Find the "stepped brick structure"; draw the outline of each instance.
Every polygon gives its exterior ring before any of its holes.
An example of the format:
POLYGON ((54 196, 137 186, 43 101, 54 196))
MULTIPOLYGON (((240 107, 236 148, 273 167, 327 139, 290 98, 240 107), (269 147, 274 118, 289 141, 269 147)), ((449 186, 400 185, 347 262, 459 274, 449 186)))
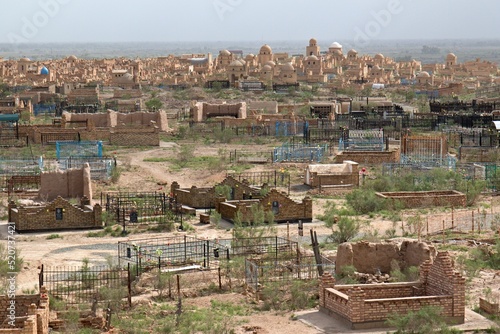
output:
POLYGON ((452 260, 448 252, 439 252, 434 262, 426 261, 420 266, 420 278, 417 282, 397 283, 342 285, 335 285, 335 279, 328 273, 324 274, 320 282, 319 292, 320 298, 320 310, 347 323, 353 329, 363 329, 385 327, 388 316, 395 313, 405 314, 410 311, 417 311, 425 306, 434 306, 440 308, 442 315, 450 325, 464 323, 465 317, 465 278, 454 269, 452 260))

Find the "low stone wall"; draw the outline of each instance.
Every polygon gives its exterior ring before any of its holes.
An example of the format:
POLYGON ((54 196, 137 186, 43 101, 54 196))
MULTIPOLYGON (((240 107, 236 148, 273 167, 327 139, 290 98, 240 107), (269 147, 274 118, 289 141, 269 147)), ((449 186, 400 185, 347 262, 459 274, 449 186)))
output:
POLYGON ((498 148, 494 147, 467 147, 461 146, 458 151, 459 151, 458 157, 460 162, 496 162, 498 159, 498 148))
POLYGON ((364 165, 369 164, 400 163, 400 152, 398 148, 397 150, 380 152, 368 151, 343 151, 336 155, 334 159, 336 163, 342 163, 345 161, 353 161, 364 165))
POLYGON ((398 201, 406 208, 417 208, 433 206, 465 207, 466 203, 466 195, 460 192, 453 190, 448 191, 432 191, 410 192, 389 192, 377 193, 377 196, 387 200, 398 201))
POLYGON ((22 232, 35 231, 73 229, 90 228, 102 228, 102 209, 99 204, 94 205, 93 207, 89 205, 88 199, 82 199, 82 206, 75 206, 60 197, 58 197, 52 202, 45 206, 31 207, 19 207, 13 202, 9 203, 10 220, 15 223, 16 230, 22 232))

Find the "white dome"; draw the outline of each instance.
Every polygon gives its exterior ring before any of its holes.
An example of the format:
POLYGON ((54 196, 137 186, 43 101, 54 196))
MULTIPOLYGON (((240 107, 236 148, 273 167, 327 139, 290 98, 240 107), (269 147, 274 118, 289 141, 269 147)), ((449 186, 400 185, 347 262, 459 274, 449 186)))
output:
POLYGON ((331 44, 330 48, 339 49, 343 48, 342 47, 342 45, 337 42, 335 42, 331 44))

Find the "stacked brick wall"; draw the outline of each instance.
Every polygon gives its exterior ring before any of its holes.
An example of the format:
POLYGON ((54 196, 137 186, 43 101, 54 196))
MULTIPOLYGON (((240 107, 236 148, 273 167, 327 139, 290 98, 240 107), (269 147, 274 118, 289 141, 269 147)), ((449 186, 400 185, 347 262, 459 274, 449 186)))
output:
POLYGON ((111 145, 124 146, 160 146, 160 137, 158 131, 138 131, 135 129, 121 129, 116 132, 111 132, 109 139, 111 145))
POLYGON ((439 206, 462 207, 466 206, 466 195, 457 191, 423 191, 421 192, 391 192, 377 193, 377 196, 381 197, 387 200, 398 201, 406 208, 417 208, 433 206, 439 206))
POLYGON ((349 160, 356 162, 360 164, 372 164, 395 163, 400 163, 400 150, 394 150, 392 151, 382 152, 364 151, 344 151, 339 154, 335 156, 335 163, 342 163, 349 160))
POLYGON ((10 305, 10 298, 7 296, 0 296, 0 333, 19 334, 49 334, 49 299, 47 291, 44 287, 41 287, 39 295, 15 295, 15 314, 16 318, 14 328, 8 323, 10 311, 8 308, 10 305))
POLYGON ((79 206, 75 206, 60 197, 58 197, 52 202, 45 206, 39 207, 17 207, 12 201, 9 205, 9 210, 11 213, 11 219, 15 224, 16 230, 21 231, 60 230, 66 229, 95 228, 102 228, 102 208, 97 204, 93 207, 89 205, 79 206), (58 213, 63 217, 57 217, 58 213))

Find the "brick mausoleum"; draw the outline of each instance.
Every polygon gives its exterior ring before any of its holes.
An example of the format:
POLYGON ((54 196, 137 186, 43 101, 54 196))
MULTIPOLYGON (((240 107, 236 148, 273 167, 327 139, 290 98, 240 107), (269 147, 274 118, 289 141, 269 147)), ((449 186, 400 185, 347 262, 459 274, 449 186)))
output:
POLYGON ((15 222, 16 231, 24 232, 29 231, 57 230, 70 229, 93 228, 102 228, 102 207, 98 204, 92 206, 86 197, 82 197, 80 205, 74 205, 58 196, 55 200, 44 206, 18 206, 13 202, 9 203, 9 222, 15 222))
POLYGON ((382 327, 386 327, 386 321, 391 314, 396 313, 405 314, 410 311, 416 311, 425 306, 434 306, 440 308, 442 315, 450 325, 464 323, 465 309, 465 278, 454 269, 452 260, 448 252, 439 252, 434 262, 426 261, 420 266, 420 278, 417 282, 372 284, 336 285, 335 280, 328 272, 321 277, 319 292, 320 298, 320 310, 336 318, 345 322, 353 329, 364 329, 382 327))
POLYGON ((428 191, 406 192, 387 192, 377 193, 377 196, 387 200, 397 201, 401 203, 404 208, 417 208, 435 206, 464 207, 466 204, 466 195, 460 192, 453 190, 447 190, 445 191, 428 191))

